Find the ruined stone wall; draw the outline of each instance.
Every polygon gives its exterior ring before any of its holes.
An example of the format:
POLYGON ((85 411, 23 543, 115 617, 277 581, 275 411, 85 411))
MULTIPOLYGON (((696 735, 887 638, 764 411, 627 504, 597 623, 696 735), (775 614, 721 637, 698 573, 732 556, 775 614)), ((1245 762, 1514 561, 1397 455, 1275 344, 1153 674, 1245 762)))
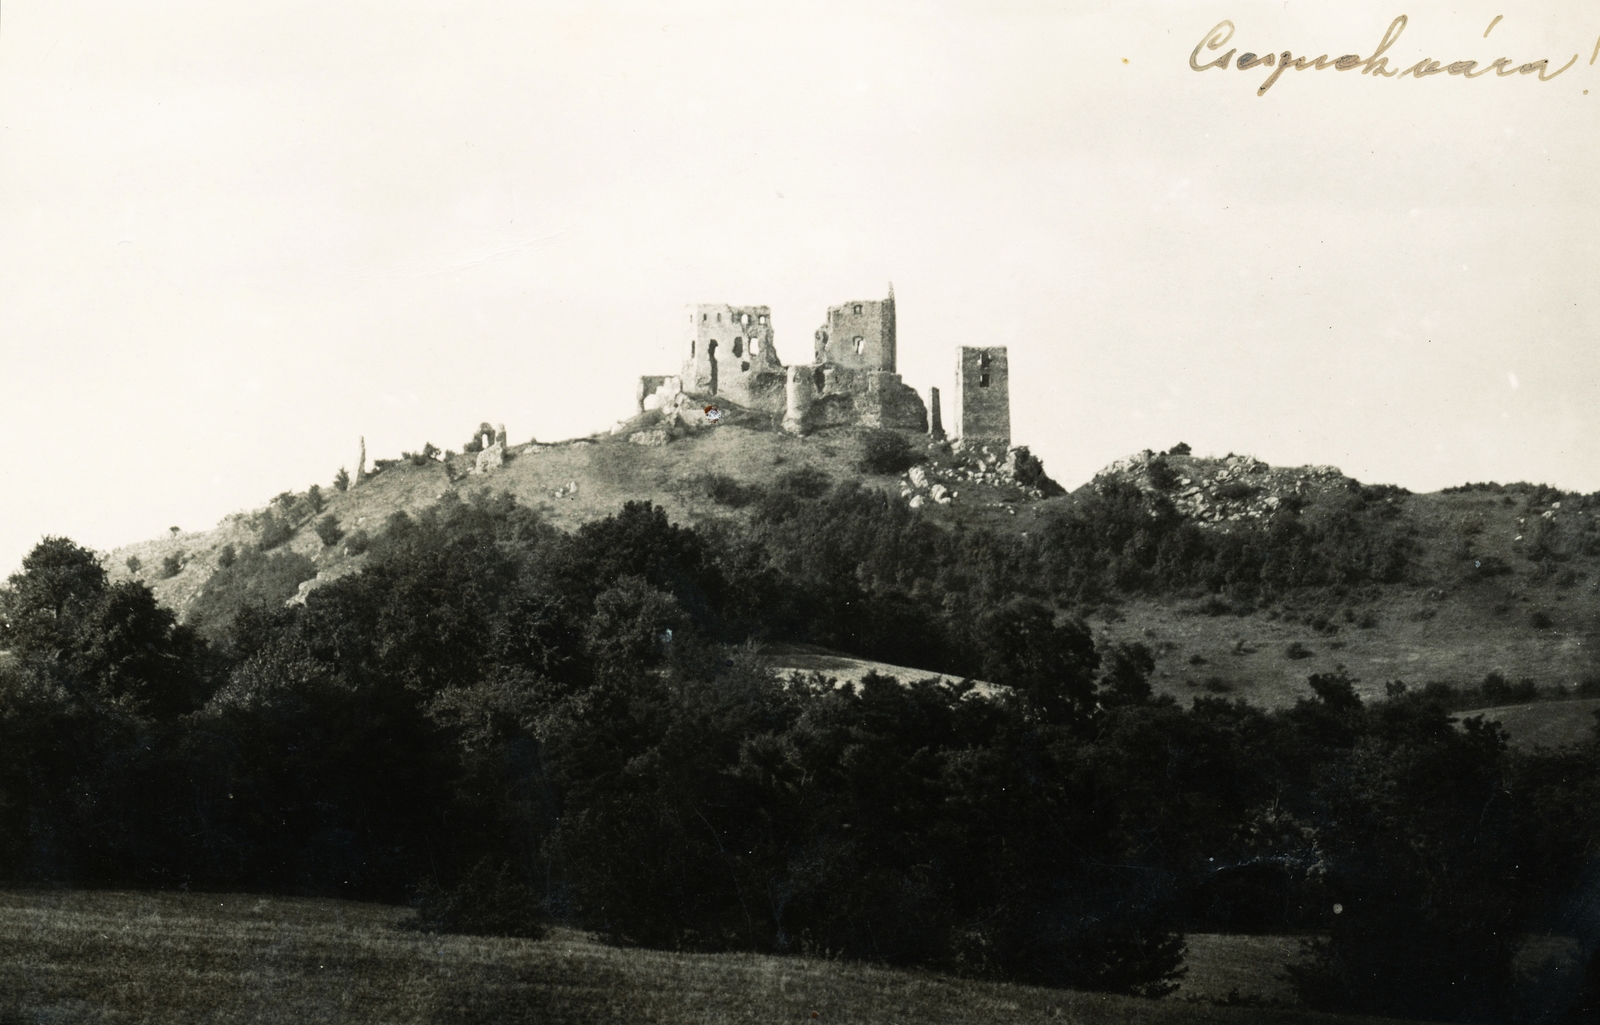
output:
POLYGON ((924 432, 928 429, 927 410, 920 396, 898 374, 829 365, 797 369, 811 374, 814 395, 805 423, 807 429, 831 426, 853 425, 894 428, 924 432))
POLYGON ((854 301, 829 308, 826 322, 815 334, 814 363, 833 363, 848 368, 892 372, 896 372, 896 329, 894 300, 892 294, 887 299, 854 301))
POLYGON ((957 430, 962 441, 997 443, 1005 448, 1010 446, 1009 391, 1007 349, 1003 347, 960 347, 958 354, 956 389, 959 408, 957 430))
POLYGON ((682 375, 682 390, 698 395, 723 397, 737 404, 783 411, 784 370, 774 347, 770 310, 767 306, 737 307, 725 304, 698 304, 687 307, 685 348, 682 375))

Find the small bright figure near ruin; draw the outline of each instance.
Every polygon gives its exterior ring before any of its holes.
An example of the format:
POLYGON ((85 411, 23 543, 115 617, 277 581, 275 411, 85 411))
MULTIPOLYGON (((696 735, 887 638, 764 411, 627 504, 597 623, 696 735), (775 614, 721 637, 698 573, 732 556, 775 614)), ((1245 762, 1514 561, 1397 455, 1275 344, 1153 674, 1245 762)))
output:
POLYGON ((713 405, 709 405, 704 408, 704 415, 707 422, 713 425, 720 424, 723 415, 721 410, 717 407, 713 405))

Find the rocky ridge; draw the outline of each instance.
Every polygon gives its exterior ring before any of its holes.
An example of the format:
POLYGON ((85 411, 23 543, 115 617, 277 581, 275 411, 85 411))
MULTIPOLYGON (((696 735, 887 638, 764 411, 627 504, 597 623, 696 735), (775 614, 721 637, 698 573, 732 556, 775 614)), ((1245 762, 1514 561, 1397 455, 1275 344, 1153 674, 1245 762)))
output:
POLYGON ((1333 466, 1274 467, 1249 455, 1230 455, 1224 458, 1196 457, 1180 452, 1156 453, 1149 450, 1118 461, 1097 473, 1088 486, 1101 493, 1113 482, 1131 483, 1147 493, 1161 494, 1171 500, 1180 514, 1206 528, 1267 518, 1293 497, 1309 500, 1315 492, 1346 488, 1355 482, 1333 466))

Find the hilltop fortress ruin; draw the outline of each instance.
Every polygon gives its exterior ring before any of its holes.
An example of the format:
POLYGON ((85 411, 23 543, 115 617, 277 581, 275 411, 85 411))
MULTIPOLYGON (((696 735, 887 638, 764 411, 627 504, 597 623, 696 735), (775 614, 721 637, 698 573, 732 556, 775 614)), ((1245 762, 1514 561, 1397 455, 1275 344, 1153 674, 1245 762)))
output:
MULTIPOLYGON (((686 307, 683 363, 679 374, 641 377, 637 392, 637 412, 679 413, 687 420, 702 417, 704 403, 730 404, 782 416, 783 430, 802 435, 824 427, 850 425, 895 428, 944 437, 938 388, 930 388, 927 402, 898 374, 895 303, 892 284, 885 299, 852 301, 829 307, 824 324, 815 331, 811 362, 784 365, 777 354, 769 307, 698 304, 686 307)), ((957 360, 955 435, 964 445, 985 444, 1004 452, 1010 445, 1008 362, 1006 347, 960 347, 957 360)))

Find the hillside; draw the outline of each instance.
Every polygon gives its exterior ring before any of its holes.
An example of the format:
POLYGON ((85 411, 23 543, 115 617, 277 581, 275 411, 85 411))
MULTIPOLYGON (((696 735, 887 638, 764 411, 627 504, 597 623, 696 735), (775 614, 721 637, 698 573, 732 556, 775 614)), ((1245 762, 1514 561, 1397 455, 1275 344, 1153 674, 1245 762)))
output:
MULTIPOLYGON (((1363 695, 1380 696, 1388 682, 1474 686, 1491 673, 1554 693, 1593 678, 1600 635, 1600 501, 1529 485, 1486 485, 1429 494, 1370 487, 1386 530, 1404 541, 1411 553, 1402 578, 1386 583, 1299 588, 1258 603, 1200 591, 1162 594, 1131 593, 1083 610, 1097 634, 1110 641, 1145 643, 1156 657, 1155 687, 1185 703, 1196 694, 1223 694, 1275 708, 1305 695, 1305 677, 1345 666, 1363 695)), ((279 573, 329 580, 360 568, 362 558, 349 541, 325 546, 312 528, 316 519, 331 515, 345 532, 377 532, 395 511, 417 512, 451 493, 507 492, 564 530, 613 513, 627 500, 651 500, 677 522, 695 524, 746 516, 739 490, 784 472, 811 471, 832 482, 856 479, 910 505, 920 517, 948 528, 986 528, 1003 537, 1026 538, 1031 528, 1115 481, 1171 503, 1178 516, 1218 535, 1256 529, 1291 502, 1304 519, 1344 516, 1338 502, 1363 486, 1330 467, 1278 468, 1244 456, 1217 458, 1147 453, 1114 464, 1071 496, 1059 495, 1039 468, 1004 466, 1003 453, 969 451, 906 434, 921 463, 905 474, 865 474, 857 467, 871 431, 838 427, 801 438, 776 430, 769 417, 733 410, 720 426, 660 432, 639 421, 622 424, 615 433, 551 444, 509 446, 504 465, 486 474, 469 473, 470 456, 394 462, 345 493, 324 488, 325 510, 302 520, 275 553, 279 573)), ((185 612, 210 580, 227 545, 242 553, 255 545, 263 513, 232 515, 213 531, 183 534, 119 548, 107 561, 113 577, 140 576, 170 606, 185 612), (182 559, 182 570, 166 580, 156 570, 173 555, 182 559)))
POLYGON ((1214 1007, 1201 993, 1272 989, 1273 955, 1257 965, 1257 941, 1231 955, 1228 937, 1201 938, 1192 1001, 1177 997, 1159 1001, 952 978, 814 958, 691 954, 608 947, 572 930, 558 930, 542 941, 412 933, 397 928, 412 912, 392 905, 227 894, 70 892, 0 892, 0 1014, 5 1020, 77 1023, 173 1023, 206 1021, 392 1023, 636 1023, 816 1021, 835 1023, 1022 1023, 1068 1021, 1089 1025, 1173 1022, 1376 1022, 1384 1019, 1345 1017, 1280 1008, 1214 1007))

